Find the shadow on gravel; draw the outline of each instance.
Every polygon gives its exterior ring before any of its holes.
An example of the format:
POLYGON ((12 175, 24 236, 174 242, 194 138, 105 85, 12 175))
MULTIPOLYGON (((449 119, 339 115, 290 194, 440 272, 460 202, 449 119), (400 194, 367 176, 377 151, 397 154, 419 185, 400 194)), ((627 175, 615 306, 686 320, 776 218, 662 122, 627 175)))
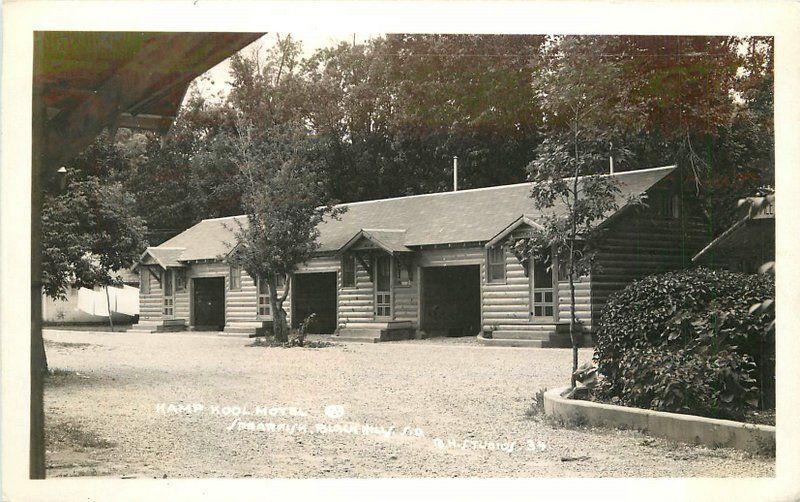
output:
POLYGON ((61 348, 69 350, 84 350, 90 347, 97 347, 101 346, 97 344, 78 342, 64 342, 45 339, 44 342, 45 347, 56 348, 61 348))

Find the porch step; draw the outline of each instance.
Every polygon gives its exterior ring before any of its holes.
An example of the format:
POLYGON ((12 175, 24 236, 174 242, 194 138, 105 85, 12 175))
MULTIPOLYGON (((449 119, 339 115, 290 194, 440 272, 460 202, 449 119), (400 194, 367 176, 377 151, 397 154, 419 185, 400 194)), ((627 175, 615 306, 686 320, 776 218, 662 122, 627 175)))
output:
POLYGON ((251 334, 255 335, 258 328, 254 327, 237 327, 225 326, 223 330, 221 330, 225 333, 236 334, 251 334))
POLYGON ((477 335, 477 340, 479 344, 487 346, 504 347, 520 347, 541 348, 550 347, 550 342, 543 340, 500 338, 485 338, 481 335, 477 335))
POLYGON ((156 325, 146 324, 134 324, 126 331, 133 333, 156 333, 156 325))
POLYGON ((135 333, 152 333, 173 332, 184 331, 187 327, 183 324, 173 323, 167 324, 163 324, 156 322, 151 322, 147 323, 138 323, 131 326, 127 331, 135 333))
POLYGON ((362 327, 354 328, 350 327, 340 328, 331 338, 332 340, 347 341, 354 341, 358 342, 371 343, 402 340, 411 339, 416 337, 416 331, 411 327, 410 323, 403 323, 390 328, 376 327, 362 327))
POLYGON ((525 331, 521 330, 517 331, 511 331, 499 330, 493 332, 493 339, 512 339, 531 340, 550 341, 553 337, 558 336, 554 331, 525 331))
POLYGON ((381 333, 381 329, 365 329, 361 328, 357 329, 340 328, 338 332, 331 337, 331 340, 338 341, 358 342, 367 343, 375 343, 380 341, 381 333))
MULTIPOLYGON (((488 346, 523 347, 556 348, 566 348, 571 347, 571 342, 568 335, 564 335, 552 333, 547 337, 542 337, 537 334, 526 337, 512 337, 504 336, 509 332, 494 332, 492 338, 485 338, 479 334, 477 338, 479 343, 488 346)), ((580 345, 584 347, 591 346, 591 339, 585 336, 580 345)))

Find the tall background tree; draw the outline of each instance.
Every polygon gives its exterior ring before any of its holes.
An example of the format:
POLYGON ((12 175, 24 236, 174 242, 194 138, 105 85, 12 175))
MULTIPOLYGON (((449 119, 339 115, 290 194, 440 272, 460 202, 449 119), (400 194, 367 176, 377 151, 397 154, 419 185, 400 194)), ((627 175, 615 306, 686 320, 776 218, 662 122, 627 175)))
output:
MULTIPOLYGON (((452 156, 458 155, 462 189, 525 181, 528 166, 549 143, 559 143, 554 116, 545 117, 541 82, 555 56, 582 62, 585 71, 606 74, 614 84, 611 94, 599 97, 607 108, 623 94, 637 113, 607 121, 612 127, 583 151, 603 159, 613 155, 619 171, 677 163, 696 174, 695 188, 709 217, 709 238, 732 224, 736 200, 774 182, 772 107, 773 46, 770 38, 614 36, 553 37, 534 36, 393 34, 357 43, 340 43, 308 54, 290 38, 283 64, 274 58, 288 38, 271 36, 258 52, 239 57, 231 64, 230 92, 219 99, 194 90, 166 137, 120 131, 112 145, 123 168, 108 170, 137 199, 137 213, 145 219, 153 245, 203 219, 244 213, 238 184, 239 169, 226 139, 236 127, 236 110, 299 120, 314 139, 314 160, 319 162, 328 194, 337 200, 353 201, 451 190, 452 156), (243 72, 243 65, 282 73, 279 86, 268 89, 271 102, 263 100, 267 89, 255 72, 243 72)), ((568 94, 572 83, 553 91, 568 94)))
MULTIPOLYGON (((570 313, 569 330, 572 349, 572 373, 571 386, 575 385, 575 373, 578 367, 579 325, 576 312, 575 280, 591 271, 593 259, 592 248, 600 236, 599 223, 611 212, 619 207, 621 190, 614 178, 601 175, 608 172, 610 147, 613 141, 629 131, 636 131, 641 115, 640 106, 630 99, 629 89, 618 84, 623 70, 611 60, 609 64, 597 65, 590 56, 602 51, 602 42, 594 37, 554 37, 548 41, 537 62, 535 78, 538 102, 543 114, 545 139, 537 147, 533 161, 529 165, 529 177, 534 183, 531 194, 532 204, 541 215, 533 237, 517 240, 510 246, 519 259, 552 263, 552 255, 565 265, 570 290, 570 313)), ((616 153, 620 161, 627 161, 627 150, 619 148, 616 153)))
POLYGON ((273 321, 273 332, 277 341, 288 341, 287 314, 283 306, 291 287, 293 273, 298 265, 308 260, 317 248, 318 226, 324 217, 334 213, 324 182, 325 174, 316 147, 317 143, 298 105, 302 100, 302 90, 296 71, 299 46, 287 37, 278 42, 263 64, 257 60, 235 57, 233 63, 233 89, 228 103, 235 127, 219 138, 225 147, 217 146, 205 154, 213 160, 213 153, 221 153, 223 162, 230 157, 239 170, 237 186, 248 222, 234 229, 237 242, 229 261, 240 265, 254 280, 266 282, 273 321), (278 286, 283 286, 282 294, 278 295, 278 286))

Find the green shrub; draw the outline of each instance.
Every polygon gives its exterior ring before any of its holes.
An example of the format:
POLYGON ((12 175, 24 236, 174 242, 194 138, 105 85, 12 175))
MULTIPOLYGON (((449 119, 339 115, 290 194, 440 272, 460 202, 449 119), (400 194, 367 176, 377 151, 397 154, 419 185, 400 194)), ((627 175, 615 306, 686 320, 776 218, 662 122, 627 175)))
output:
POLYGON ((651 276, 635 282, 611 297, 601 315, 595 342, 595 356, 603 381, 595 391, 597 397, 628 405, 659 410, 698 414, 706 416, 737 419, 749 408, 765 403, 774 403, 774 341, 768 334, 768 326, 774 318, 774 311, 750 314, 751 305, 774 297, 774 277, 769 275, 751 275, 700 268, 651 276))

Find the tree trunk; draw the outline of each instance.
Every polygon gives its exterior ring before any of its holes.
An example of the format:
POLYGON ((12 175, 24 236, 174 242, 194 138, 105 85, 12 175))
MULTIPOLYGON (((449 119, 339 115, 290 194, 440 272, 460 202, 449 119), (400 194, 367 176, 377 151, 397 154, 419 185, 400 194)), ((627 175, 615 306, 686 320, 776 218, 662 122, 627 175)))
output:
POLYGON ((110 327, 112 332, 114 332, 114 326, 112 318, 112 313, 110 305, 110 299, 108 290, 108 286, 106 284, 105 289, 105 291, 107 303, 108 316, 110 327))
POLYGON ((569 272, 570 302, 570 323, 569 327, 570 339, 572 347, 572 372, 570 380, 571 387, 574 388, 576 383, 575 376, 578 366, 578 345, 575 331, 577 322, 576 313, 574 275, 573 277, 574 270, 573 265, 574 255, 573 244, 570 245, 569 262, 569 272))
POLYGON ((570 293, 570 323, 569 327, 570 339, 572 347, 572 371, 570 379, 570 385, 574 389, 576 381, 575 376, 578 366, 578 347, 575 330, 577 325, 575 298, 574 271, 574 248, 577 235, 577 223, 575 215, 577 207, 578 197, 579 160, 578 156, 579 152, 578 145, 578 114, 577 110, 574 125, 574 148, 575 156, 574 160, 575 164, 573 183, 573 193, 572 206, 570 210, 572 218, 569 240, 569 254, 568 269, 570 293))
POLYGON ((283 307, 283 305, 288 295, 290 284, 290 279, 286 281, 283 293, 279 298, 277 294, 277 281, 275 275, 269 276, 269 298, 273 321, 273 331, 276 341, 284 343, 288 341, 290 329, 287 320, 287 314, 283 307))

